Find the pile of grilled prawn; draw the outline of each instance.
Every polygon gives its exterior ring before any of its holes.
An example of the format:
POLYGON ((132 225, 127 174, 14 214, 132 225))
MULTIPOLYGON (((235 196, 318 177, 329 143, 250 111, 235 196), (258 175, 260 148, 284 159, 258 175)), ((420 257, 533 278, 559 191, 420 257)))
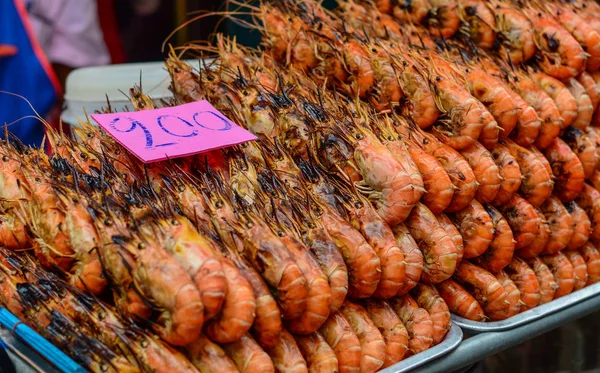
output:
POLYGON ((175 98, 156 102, 137 85, 128 94, 134 109, 140 111, 206 100, 227 117, 256 135, 258 141, 184 158, 144 164, 99 128, 83 120, 71 138, 49 128, 47 138, 51 153, 25 146, 10 136, 0 144, 0 302, 92 372, 374 372, 441 343, 450 328, 450 312, 475 321, 500 321, 600 281, 600 114, 600 7, 596 2, 439 0, 358 2, 343 0, 333 12, 315 2, 287 0, 259 5, 236 4, 254 16, 251 26, 263 34, 263 48, 255 51, 219 34, 212 45, 191 43, 170 51, 166 64, 175 98), (201 59, 196 68, 182 60, 182 53, 201 59))

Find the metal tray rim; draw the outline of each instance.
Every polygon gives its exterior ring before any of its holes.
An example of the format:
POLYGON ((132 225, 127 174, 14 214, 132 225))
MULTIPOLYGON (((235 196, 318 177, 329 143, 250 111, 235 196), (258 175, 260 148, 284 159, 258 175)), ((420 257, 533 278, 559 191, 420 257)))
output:
POLYGON ((494 332, 510 330, 521 325, 529 323, 550 314, 563 310, 576 304, 584 300, 600 294, 600 282, 595 284, 591 285, 543 305, 534 308, 509 318, 505 320, 489 322, 480 322, 474 321, 452 314, 451 315, 452 320, 462 328, 471 332, 479 333, 486 332, 494 332))
POLYGON ((448 333, 442 342, 435 346, 434 346, 427 350, 410 357, 382 370, 378 373, 402 373, 411 371, 447 354, 456 349, 462 341, 463 337, 463 333, 460 327, 455 322, 451 322, 451 327, 448 333))

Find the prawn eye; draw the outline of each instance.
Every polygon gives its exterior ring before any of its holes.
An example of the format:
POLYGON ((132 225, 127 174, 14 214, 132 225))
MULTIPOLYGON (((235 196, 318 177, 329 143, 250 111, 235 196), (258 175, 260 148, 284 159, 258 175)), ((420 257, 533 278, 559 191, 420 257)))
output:
POLYGON ((75 197, 73 198, 72 199, 73 204, 74 203, 78 203, 79 201, 79 199, 75 197))
POLYGON ((179 223, 176 219, 172 219, 171 222, 172 225, 177 226, 179 225, 179 223))
POLYGON ((470 71, 469 67, 468 69, 467 67, 465 70, 466 73, 469 73, 470 71))
POLYGON ((251 222, 249 222, 246 224, 247 228, 252 228, 254 224, 251 222))
POLYGON ((142 339, 140 342, 140 344, 142 348, 146 348, 148 345, 148 341, 146 339, 142 339))
POLYGON ((358 133, 356 135, 355 133, 355 138, 359 140, 363 139, 364 137, 362 134, 358 133))
POLYGON ((393 141, 393 136, 389 135, 388 137, 388 141, 393 141))
POLYGON ((278 231, 277 234, 280 238, 281 237, 285 236, 285 233, 282 231, 278 231))
POLYGON ((544 36, 548 44, 549 49, 554 52, 559 48, 559 41, 552 36, 547 34, 544 34, 544 36))
POLYGON ((41 182, 41 179, 38 177, 36 177, 35 180, 37 182, 41 182))
POLYGON ((113 221, 111 219, 107 219, 104 221, 104 225, 107 226, 111 226, 113 225, 113 221))
POLYGON ((180 185, 179 184, 178 189, 179 192, 183 192, 185 190, 185 186, 184 185, 180 185))
POLYGON ((139 243, 138 245, 138 249, 139 249, 141 250, 146 248, 146 244, 144 243, 139 243))
POLYGON ((93 134, 91 133, 87 133, 87 137, 90 138, 94 137, 93 136, 93 134))
POLYGON ((4 155, 2 159, 4 162, 8 162, 9 161, 9 157, 5 155, 5 157, 4 155))
POLYGON ((358 202, 357 202, 354 204, 355 208, 360 208, 362 207, 362 203, 358 202))
POLYGON ((242 93, 244 96, 248 96, 249 94, 247 90, 243 90, 245 91, 242 91, 242 93))
POLYGON ((218 201, 215 203, 215 207, 219 208, 223 207, 223 203, 222 201, 218 201))
POLYGON ((468 6, 466 7, 465 8, 465 13, 469 16, 471 17, 475 15, 476 14, 476 10, 475 6, 468 6))
POLYGON ((108 370, 109 369, 107 364, 103 363, 101 363, 100 366, 101 371, 103 372, 107 372, 108 370))
POLYGON ((378 51, 374 48, 372 48, 372 52, 375 53, 378 51))
POLYGON ((406 67, 408 66, 408 62, 407 61, 403 61, 403 66, 406 67))
POLYGON ((80 156, 83 160, 86 160, 87 159, 87 155, 84 153, 82 152, 81 151, 80 156))
POLYGON ((442 79, 440 76, 436 76, 435 80, 436 78, 436 81, 440 82, 442 79))
POLYGON ((538 12, 538 17, 541 17, 542 15, 542 13, 540 12, 538 12))

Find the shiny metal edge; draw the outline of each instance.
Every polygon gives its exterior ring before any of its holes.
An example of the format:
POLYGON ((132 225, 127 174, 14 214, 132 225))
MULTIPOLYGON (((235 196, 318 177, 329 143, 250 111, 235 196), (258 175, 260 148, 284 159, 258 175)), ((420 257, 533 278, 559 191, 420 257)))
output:
POLYGON ((463 333, 459 326, 452 321, 450 329, 443 341, 427 350, 410 357, 384 369, 379 371, 378 373, 402 373, 411 371, 451 352, 459 346, 463 338, 463 333))
POLYGON ((480 322, 469 320, 453 314, 451 316, 453 321, 466 331, 475 333, 490 332, 509 330, 514 328, 534 321, 548 315, 562 310, 594 296, 600 295, 600 283, 596 283, 565 296, 529 310, 509 318, 505 320, 489 322, 480 322))

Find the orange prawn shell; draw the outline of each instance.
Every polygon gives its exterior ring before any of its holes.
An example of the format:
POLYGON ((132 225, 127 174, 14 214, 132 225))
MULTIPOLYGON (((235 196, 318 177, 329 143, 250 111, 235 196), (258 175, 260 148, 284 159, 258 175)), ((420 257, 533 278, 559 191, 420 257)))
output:
POLYGON ((246 334, 239 341, 221 345, 226 354, 234 361, 240 373, 262 372, 269 373, 275 373, 274 365, 269 356, 250 335, 246 334))
POLYGON ((519 189, 523 178, 518 162, 512 155, 507 148, 500 144, 498 144, 490 151, 497 165, 500 173, 501 181, 500 187, 495 199, 491 203, 496 206, 506 204, 519 189))
POLYGON ((545 149, 545 154, 552 167, 553 173, 556 178, 555 187, 555 194, 562 202, 568 202, 574 199, 583 189, 585 176, 581 162, 574 152, 570 149, 566 143, 559 138, 553 141, 552 145, 545 149))
POLYGON ((566 249, 571 250, 577 249, 583 246, 588 241, 592 228, 592 224, 585 210, 580 207, 574 200, 565 204, 566 211, 571 215, 572 221, 572 229, 573 233, 566 249))
POLYGON ((565 248, 569 243, 573 234, 573 219, 561 201, 555 197, 551 197, 540 207, 543 212, 549 225, 549 231, 550 233, 548 241, 544 249, 544 254, 552 254, 565 248))
POLYGON ((449 279, 441 283, 435 285, 438 291, 452 312, 462 317, 475 321, 485 321, 487 318, 481 306, 474 297, 459 284, 451 279, 449 279))
POLYGON ((515 64, 523 63, 535 55, 537 49, 533 33, 533 26, 528 18, 524 15, 516 8, 504 2, 496 1, 488 3, 495 15, 496 27, 496 33, 503 35, 507 42, 504 43, 505 48, 505 52, 515 64))
POLYGON ((478 142, 474 142, 472 145, 462 150, 461 153, 469 163, 475 175, 478 185, 477 191, 475 197, 480 203, 489 203, 495 199, 500 188, 502 182, 499 169, 494 160, 490 152, 478 142))
POLYGON ((492 320, 502 320, 508 317, 509 309, 509 304, 507 301, 507 293, 503 287, 491 273, 477 266, 464 260, 459 266, 453 278, 470 292, 481 305, 487 316, 492 320))
POLYGON ((521 299, 523 303, 521 305, 521 311, 522 311, 536 307, 541 302, 541 293, 540 286, 535 273, 531 267, 522 259, 517 257, 514 257, 512 262, 505 269, 505 271, 510 277, 518 288, 521 294, 521 299))
POLYGON ((397 294, 399 296, 406 294, 410 290, 419 282, 423 271, 424 258, 422 253, 407 227, 403 224, 398 224, 392 228, 399 248, 400 248, 403 253, 406 263, 405 279, 404 284, 397 294))
POLYGON ((360 361, 361 372, 375 372, 384 364, 386 355, 386 345, 382 335, 371 319, 367 311, 361 306, 346 300, 341 310, 356 334, 361 344, 361 363, 360 361))
POLYGON ((574 272, 574 278, 575 282, 574 286, 573 291, 579 290, 586 286, 588 279, 588 274, 587 269, 586 262, 583 256, 577 251, 565 251, 564 253, 567 258, 573 266, 574 272))
POLYGON ((586 67, 589 71, 594 71, 600 68, 600 34, 581 17, 577 13, 565 6, 561 6, 558 4, 553 4, 556 18, 573 36, 581 45, 588 55, 586 67))
POLYGON ((378 255, 381 265, 381 276, 376 290, 373 295, 375 298, 389 298, 395 295, 403 285, 405 280, 405 270, 406 262, 401 250, 397 245, 393 232, 389 226, 385 223, 369 205, 364 204, 360 207, 356 207, 349 209, 350 219, 353 223, 355 228, 359 229, 368 242, 378 255))
POLYGON ((574 127, 570 127, 564 130, 562 138, 573 151, 576 154, 582 165, 585 179, 590 179, 593 175, 599 160, 597 153, 597 149, 596 144, 592 138, 585 132, 574 127))
POLYGON ((458 13, 464 27, 466 26, 468 35, 476 42, 479 47, 486 49, 491 49, 493 46, 496 39, 496 34, 495 30, 496 26, 495 18, 493 13, 487 5, 483 1, 473 0, 460 0, 458 3, 458 13))
POLYGON ((413 210, 406 222, 407 227, 423 253, 424 259, 423 271, 421 277, 422 280, 429 283, 437 283, 443 281, 451 276, 455 269, 458 261, 458 251, 451 238, 442 227, 430 210, 422 204, 418 203, 413 210))
POLYGON ((558 286, 556 282, 552 273, 543 260, 538 257, 531 258, 527 262, 534 271, 539 283, 541 296, 539 305, 544 304, 549 302, 553 300, 556 290, 558 286))
POLYGON ((509 313, 508 317, 514 316, 520 312, 521 304, 521 294, 515 283, 511 279, 505 271, 500 271, 495 274, 496 277, 507 293, 507 300, 509 303, 509 313))
POLYGON ((587 60, 587 56, 582 47, 572 35, 562 26, 549 15, 529 8, 525 13, 533 24, 536 41, 542 60, 540 63, 541 68, 548 74, 559 79, 565 79, 577 76, 585 67, 587 60))
POLYGON ((469 206, 449 216, 455 223, 463 238, 464 244, 464 257, 468 259, 477 257, 485 253, 494 238, 493 229, 493 222, 490 216, 481 204, 476 200, 472 200, 469 206))
POLYGON ((558 286, 553 298, 556 299, 569 294, 573 291, 575 284, 575 274, 573 266, 566 256, 560 252, 552 255, 543 256, 542 259, 552 272, 558 286))
POLYGON ((553 99, 560 113, 560 115, 563 120, 563 127, 569 127, 575 120, 577 118, 578 104, 575 98, 564 83, 557 79, 540 72, 537 72, 530 75, 535 82, 553 99))
POLYGON ((404 221, 413 207, 419 200, 423 192, 422 187, 421 189, 413 187, 412 179, 402 164, 396 160, 392 153, 372 135, 368 134, 356 143, 354 154, 354 158, 364 178, 365 184, 380 192, 381 197, 376 200, 377 209, 380 216, 391 226, 404 221))
POLYGON ((295 335, 294 337, 299 348, 307 364, 308 370, 310 373, 314 373, 334 371, 338 371, 338 361, 334 351, 327 343, 319 331, 306 336, 295 335))
POLYGON ((347 222, 333 212, 325 212, 322 216, 322 221, 329 234, 336 244, 342 254, 348 270, 349 287, 348 294, 357 298, 366 298, 371 296, 375 291, 380 280, 381 265, 379 258, 371 246, 367 243, 362 235, 347 222))
POLYGON ((396 297, 389 300, 390 304, 405 325, 409 335, 409 350, 406 356, 411 356, 427 349, 433 344, 433 323, 427 311, 419 307, 414 299, 409 294, 400 297, 396 297))
POLYGON ((328 319, 319 330, 320 333, 334 351, 336 355, 340 372, 357 373, 360 371, 361 356, 361 344, 356 334, 353 330, 345 316, 339 312, 331 313, 328 319))
POLYGON ((483 205, 492 220, 494 231, 493 229, 494 235, 493 239, 485 253, 478 257, 476 263, 485 269, 493 273, 497 273, 510 263, 515 249, 515 245, 514 236, 510 227, 507 221, 501 214, 501 213, 490 205, 483 205))
POLYGON ((402 360, 408 350, 408 343, 409 337, 406 328, 397 314, 395 313, 390 304, 385 301, 378 301, 370 299, 366 301, 366 308, 374 324, 379 330, 384 338, 386 345, 386 359, 382 368, 392 365, 402 360))
POLYGON ((429 312, 433 325, 433 344, 435 345, 439 344, 443 340, 450 329, 451 325, 449 308, 446 303, 433 285, 420 284, 411 291, 411 293, 414 299, 420 307, 429 312))
POLYGON ((550 234, 550 228, 545 216, 542 211, 538 208, 534 208, 536 214, 540 222, 540 228, 538 233, 530 244, 517 250, 517 253, 521 258, 526 259, 538 256, 543 252, 547 244, 550 234))
POLYGON ((503 140, 502 143, 516 160, 519 165, 523 178, 520 187, 520 191, 527 200, 535 206, 541 205, 552 193, 554 186, 552 179, 553 175, 549 173, 540 159, 531 151, 509 140, 503 140))
POLYGON ((425 192, 422 196, 420 202, 424 204, 433 212, 437 214, 443 211, 448 207, 452 200, 454 192, 453 185, 450 177, 436 158, 432 155, 426 152, 417 144, 413 142, 408 142, 407 147, 413 160, 421 174, 424 185, 425 192))
POLYGON ((585 261, 588 275, 586 286, 593 284, 600 281, 600 253, 593 244, 588 242, 582 247, 578 249, 585 261))

